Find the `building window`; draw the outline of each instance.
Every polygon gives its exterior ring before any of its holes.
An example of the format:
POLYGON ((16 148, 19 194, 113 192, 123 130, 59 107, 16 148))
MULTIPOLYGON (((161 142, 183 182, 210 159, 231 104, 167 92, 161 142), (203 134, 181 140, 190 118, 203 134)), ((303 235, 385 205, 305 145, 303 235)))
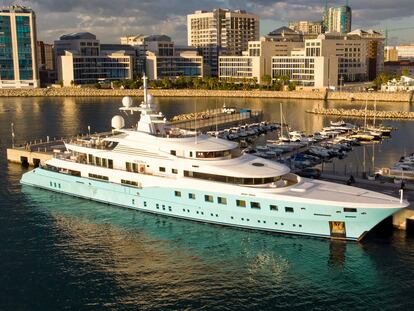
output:
POLYGON ((223 204, 226 205, 227 203, 227 199, 223 197, 218 197, 217 200, 219 204, 223 204))
POLYGON ((176 169, 172 169, 172 173, 174 174, 178 174, 178 170, 176 169))
POLYGON ((285 212, 291 213, 295 212, 294 211, 293 207, 285 207, 285 212))
POLYGON ((256 202, 251 202, 250 205, 252 209, 260 209, 260 203, 256 202))
POLYGON ((236 205, 239 207, 246 207, 246 201, 242 200, 236 200, 236 205))
POLYGON ((270 210, 273 211, 278 211, 278 206, 274 205, 270 205, 270 210))
POLYGON ((205 195, 205 201, 208 202, 213 202, 214 201, 213 196, 209 195, 205 195))
POLYGON ((191 193, 188 194, 189 199, 196 199, 196 198, 195 194, 191 193))
POLYGON ((176 191, 174 192, 176 197, 181 197, 181 192, 180 191, 176 191))
POLYGON ((159 171, 161 172, 165 172, 166 171, 165 167, 159 167, 159 171))

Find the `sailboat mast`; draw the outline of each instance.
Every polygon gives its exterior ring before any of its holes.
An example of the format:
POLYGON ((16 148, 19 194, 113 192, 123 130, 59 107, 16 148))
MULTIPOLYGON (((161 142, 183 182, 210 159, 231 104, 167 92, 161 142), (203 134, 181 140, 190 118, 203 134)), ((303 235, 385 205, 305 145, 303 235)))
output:
POLYGON ((283 116, 282 107, 282 103, 280 103, 280 128, 281 134, 279 140, 282 136, 283 138, 283 116))
POLYGON ((146 76, 144 72, 143 76, 143 80, 144 96, 144 103, 146 106, 147 102, 148 94, 148 89, 147 82, 148 78, 146 76))
POLYGON ((366 98, 365 108, 365 112, 364 123, 364 130, 368 129, 367 128, 367 106, 368 102, 366 98))

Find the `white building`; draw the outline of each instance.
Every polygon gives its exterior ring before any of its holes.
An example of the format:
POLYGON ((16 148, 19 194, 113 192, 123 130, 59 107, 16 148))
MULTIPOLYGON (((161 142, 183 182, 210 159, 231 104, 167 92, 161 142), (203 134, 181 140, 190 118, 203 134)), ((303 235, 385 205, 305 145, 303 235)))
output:
POLYGON ((147 52, 146 61, 146 72, 149 79, 154 80, 161 79, 165 77, 174 79, 180 76, 189 77, 203 77, 203 57, 199 55, 197 51, 183 51, 181 52, 175 53, 171 56, 162 56, 152 52, 147 52))
POLYGON ((414 78, 408 77, 406 76, 402 76, 400 80, 393 79, 393 80, 381 85, 381 91, 386 92, 409 92, 414 91, 414 78))
POLYGON ((37 42, 36 19, 34 11, 28 8, 20 6, 11 6, 0 9, 0 88, 35 88, 40 86, 37 55, 37 42))
POLYGON ((219 56, 219 75, 220 79, 237 80, 253 80, 258 83, 262 83, 262 79, 264 75, 271 75, 272 63, 272 56, 286 56, 290 55, 291 51, 298 48, 303 47, 304 43, 302 42, 278 41, 274 41, 263 38, 259 41, 253 41, 249 42, 247 51, 244 51, 242 56, 219 56))
POLYGON ((297 56, 283 57, 272 57, 272 80, 276 82, 281 76, 286 76, 297 85, 297 89, 308 88, 316 89, 329 88, 336 88, 338 85, 338 57, 332 56, 328 57, 318 56, 307 56, 295 55, 297 56))
POLYGON ((211 12, 203 11, 196 11, 195 13, 187 15, 187 23, 188 45, 200 48, 203 56, 207 75, 218 76, 218 59, 219 55, 241 55, 243 51, 247 49, 248 41, 255 41, 259 40, 259 16, 239 10, 231 11, 232 10, 218 8, 211 12))
POLYGON ((133 75, 133 57, 122 53, 115 53, 107 55, 91 56, 80 55, 67 51, 66 50, 65 55, 59 57, 58 76, 59 81, 63 83, 63 86, 68 86, 86 84, 93 84, 102 81, 111 81, 128 79, 132 79, 133 75))

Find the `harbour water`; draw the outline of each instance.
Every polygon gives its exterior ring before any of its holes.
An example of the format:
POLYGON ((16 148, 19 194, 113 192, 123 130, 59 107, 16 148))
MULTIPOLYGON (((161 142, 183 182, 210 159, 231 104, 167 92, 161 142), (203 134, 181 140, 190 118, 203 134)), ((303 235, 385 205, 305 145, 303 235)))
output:
MULTIPOLYGON (((9 98, 0 100, 0 285, 0 310, 87 310, 92 309, 107 310, 213 310, 340 309, 414 309, 414 240, 397 231, 390 235, 372 234, 361 244, 270 234, 239 230, 178 220, 126 210, 28 187, 21 187, 18 180, 25 169, 16 164, 8 164, 5 159, 5 149, 11 144, 10 123, 14 122, 17 143, 39 138, 68 136, 87 131, 88 124, 92 132, 108 130, 111 117, 119 112, 120 98, 9 98)), ((224 104, 262 110, 268 120, 279 120, 279 100, 263 99, 200 99, 180 98, 156 98, 160 108, 169 118, 175 114, 220 107, 224 104)), ((390 139, 374 146, 365 146, 366 170, 372 165, 372 148, 375 154, 375 167, 387 166, 398 160, 401 155, 413 152, 414 121, 384 121, 384 123, 398 128, 390 139)), ((284 116, 290 127, 310 133, 319 130, 333 118, 306 114, 305 110, 317 106, 362 108, 364 103, 324 103, 316 101, 284 100, 284 116)), ((325 168, 340 173, 346 168, 363 168, 363 148, 359 147, 345 159, 328 164, 325 168)), ((378 104, 378 109, 413 110, 410 104, 378 104)))

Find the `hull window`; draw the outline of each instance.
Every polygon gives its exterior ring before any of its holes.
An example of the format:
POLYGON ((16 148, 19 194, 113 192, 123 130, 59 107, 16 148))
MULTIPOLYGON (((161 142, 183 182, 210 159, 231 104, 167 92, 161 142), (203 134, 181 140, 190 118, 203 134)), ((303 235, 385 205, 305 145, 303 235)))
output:
POLYGON ((330 233, 332 237, 341 238, 346 238, 346 233, 345 222, 339 221, 331 221, 329 222, 330 228, 330 233))

